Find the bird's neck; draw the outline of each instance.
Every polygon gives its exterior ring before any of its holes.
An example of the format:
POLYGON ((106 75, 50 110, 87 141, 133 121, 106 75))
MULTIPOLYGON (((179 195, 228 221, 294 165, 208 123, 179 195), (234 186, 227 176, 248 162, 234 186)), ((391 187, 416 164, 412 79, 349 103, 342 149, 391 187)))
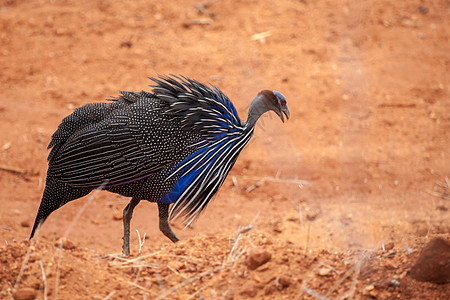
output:
POLYGON ((247 127, 253 128, 260 117, 261 115, 270 110, 269 106, 267 105, 267 101, 263 95, 262 94, 258 94, 258 96, 251 102, 248 113, 248 117, 246 123, 247 127))

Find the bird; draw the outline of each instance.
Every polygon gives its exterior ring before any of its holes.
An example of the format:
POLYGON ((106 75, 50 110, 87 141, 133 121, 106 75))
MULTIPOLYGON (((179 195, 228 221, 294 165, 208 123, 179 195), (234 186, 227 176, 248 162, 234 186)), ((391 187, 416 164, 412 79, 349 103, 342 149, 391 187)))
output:
POLYGON ((131 220, 134 208, 143 200, 158 203, 159 230, 173 242, 179 241, 168 223, 171 219, 182 218, 186 225, 190 225, 203 211, 222 185, 242 150, 252 137, 256 123, 262 114, 273 110, 283 122, 291 117, 286 99, 280 92, 273 90, 261 90, 250 104, 246 121, 242 122, 232 101, 218 88, 210 84, 204 84, 184 76, 169 74, 150 78, 152 91, 129 92, 120 90, 120 96, 112 97, 106 102, 86 104, 74 110, 72 114, 64 118, 52 136, 49 144, 48 167, 45 187, 32 230, 30 239, 51 213, 67 203, 82 197, 99 188, 131 198, 123 211, 123 234, 122 256, 130 256, 129 236, 131 220))

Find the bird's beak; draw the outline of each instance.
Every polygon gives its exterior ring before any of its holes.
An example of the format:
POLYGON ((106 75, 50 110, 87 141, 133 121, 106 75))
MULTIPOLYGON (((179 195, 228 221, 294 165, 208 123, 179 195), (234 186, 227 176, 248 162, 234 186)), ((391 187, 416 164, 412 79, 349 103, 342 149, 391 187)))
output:
POLYGON ((286 105, 282 107, 281 110, 282 114, 281 112, 280 117, 283 123, 285 122, 283 114, 287 117, 286 118, 287 121, 290 117, 290 113, 288 108, 286 105))

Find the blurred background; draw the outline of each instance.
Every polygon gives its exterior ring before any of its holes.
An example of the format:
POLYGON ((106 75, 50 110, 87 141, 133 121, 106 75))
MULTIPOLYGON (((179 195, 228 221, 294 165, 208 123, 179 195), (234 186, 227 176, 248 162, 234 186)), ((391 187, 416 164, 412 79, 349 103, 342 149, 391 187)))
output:
MULTIPOLYGON (((0 186, 1 190, 0 231, 2 241, 22 240, 28 237, 43 191, 46 173, 47 146, 61 119, 83 104, 102 101, 118 94, 119 90, 131 91, 150 90, 148 77, 163 74, 181 74, 218 87, 233 101, 242 120, 246 120, 248 105, 261 89, 276 89, 286 96, 291 113, 291 119, 283 125, 274 113, 266 114, 259 122, 253 138, 241 155, 222 188, 192 229, 184 229, 182 224, 174 224, 174 231, 182 240, 205 235, 234 234, 240 226, 251 224, 262 234, 305 248, 339 251, 373 249, 390 242, 405 248, 416 239, 433 234, 449 234, 450 120, 450 6, 448 1, 292 1, 109 1, 4 1, 0 2, 0 186)), ((121 213, 129 199, 102 191, 88 206, 70 233, 70 239, 81 247, 109 252, 120 252, 122 231, 121 213)), ((147 233, 146 249, 153 250, 170 243, 158 230, 156 204, 142 203, 136 208, 132 223, 132 253, 138 246, 135 229, 147 233)), ((40 239, 55 241, 65 232, 79 210, 87 202, 85 198, 68 204, 50 216, 40 231, 40 239)))

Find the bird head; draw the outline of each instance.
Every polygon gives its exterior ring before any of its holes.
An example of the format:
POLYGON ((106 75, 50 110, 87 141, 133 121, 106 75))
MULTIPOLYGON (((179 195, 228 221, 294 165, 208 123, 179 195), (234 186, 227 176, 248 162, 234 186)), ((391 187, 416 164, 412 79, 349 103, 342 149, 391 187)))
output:
POLYGON ((290 113, 288 108, 286 99, 280 92, 273 90, 274 91, 268 90, 263 90, 257 95, 265 99, 264 103, 267 107, 267 111, 270 110, 274 111, 280 118, 284 124, 285 119, 284 118, 285 116, 287 121, 290 117, 290 113))

